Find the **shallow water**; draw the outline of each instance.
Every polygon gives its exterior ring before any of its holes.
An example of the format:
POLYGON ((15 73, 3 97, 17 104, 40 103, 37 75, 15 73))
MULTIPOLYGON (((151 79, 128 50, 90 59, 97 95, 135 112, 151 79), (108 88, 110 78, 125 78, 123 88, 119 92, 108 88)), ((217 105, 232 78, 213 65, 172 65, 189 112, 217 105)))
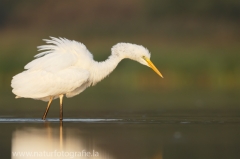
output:
POLYGON ((134 159, 160 159, 164 158, 171 159, 173 158, 182 159, 192 158, 197 159, 223 159, 240 158, 240 117, 188 117, 156 117, 122 118, 112 119, 104 118, 93 119, 69 118, 65 118, 62 123, 56 118, 49 118, 45 121, 38 118, 0 118, 1 132, 2 139, 0 143, 2 158, 12 158, 16 159, 21 158, 81 158, 134 159))

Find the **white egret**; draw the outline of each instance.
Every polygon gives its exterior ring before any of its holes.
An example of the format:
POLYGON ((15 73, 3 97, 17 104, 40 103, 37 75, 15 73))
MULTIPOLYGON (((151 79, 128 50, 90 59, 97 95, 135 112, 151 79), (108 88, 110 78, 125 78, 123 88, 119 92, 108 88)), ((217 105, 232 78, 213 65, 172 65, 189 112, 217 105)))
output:
POLYGON ((27 64, 24 71, 14 76, 11 82, 12 91, 16 96, 16 98, 31 98, 45 101, 49 101, 47 107, 42 119, 45 120, 52 101, 53 99, 60 98, 60 120, 63 120, 63 99, 64 95, 69 98, 79 94, 88 87, 97 83, 103 79, 113 71, 121 60, 128 58, 136 61, 153 69, 157 74, 163 78, 162 74, 158 70, 150 60, 150 53, 144 46, 128 43, 119 43, 113 46, 111 50, 112 52, 107 60, 100 62, 94 61, 93 56, 88 50, 85 45, 79 42, 66 39, 67 38, 57 38, 51 37, 51 39, 45 39, 46 45, 39 46, 38 49, 41 53, 35 55, 35 59, 27 64))

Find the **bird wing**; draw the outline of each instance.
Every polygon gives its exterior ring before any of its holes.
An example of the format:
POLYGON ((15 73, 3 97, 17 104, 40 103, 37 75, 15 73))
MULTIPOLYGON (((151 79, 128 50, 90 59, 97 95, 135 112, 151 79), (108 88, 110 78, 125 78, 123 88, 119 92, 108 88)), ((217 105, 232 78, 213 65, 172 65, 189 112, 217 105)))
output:
POLYGON ((61 53, 53 52, 55 53, 48 54, 42 57, 36 59, 28 63, 24 68, 30 71, 39 70, 43 70, 48 72, 52 72, 53 73, 64 69, 68 67, 73 66, 77 63, 78 59, 78 58, 76 55, 72 54, 61 53))
POLYGON ((91 59, 92 61, 92 56, 84 45, 78 42, 65 39, 61 38, 51 38, 51 40, 45 40, 49 45, 43 45, 38 47, 40 51, 44 51, 34 57, 37 57, 23 68, 27 70, 13 77, 11 85, 13 89, 13 93, 20 97, 37 98, 41 98, 49 96, 55 96, 61 94, 65 94, 74 90, 79 87, 87 81, 89 77, 89 72, 84 67, 80 67, 79 65, 83 66, 86 62, 87 65, 91 59))
POLYGON ((30 71, 28 70, 21 73, 13 77, 13 79, 11 85, 13 89, 13 93, 17 95, 18 96, 28 98, 37 98, 35 99, 51 96, 56 96, 61 94, 65 94, 74 90, 87 82, 89 78, 89 72, 86 70, 80 69, 74 66, 70 67, 54 73, 43 70, 34 70, 30 71))
POLYGON ((37 58, 27 64, 24 68, 30 70, 39 70, 39 69, 48 71, 53 72, 55 72, 63 69, 70 66, 74 66, 80 59, 82 65, 87 61, 91 61, 93 58, 92 54, 88 51, 84 44, 80 43, 76 41, 72 41, 67 39, 61 38, 57 38, 51 37, 51 40, 44 40, 49 45, 43 45, 38 47, 39 51, 43 51, 42 52, 34 56, 37 58))

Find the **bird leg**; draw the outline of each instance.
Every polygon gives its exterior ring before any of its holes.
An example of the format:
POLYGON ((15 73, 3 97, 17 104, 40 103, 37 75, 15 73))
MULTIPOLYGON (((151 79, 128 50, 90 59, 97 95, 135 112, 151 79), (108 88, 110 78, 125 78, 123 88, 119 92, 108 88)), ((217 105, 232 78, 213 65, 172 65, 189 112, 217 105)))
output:
POLYGON ((46 117, 49 109, 52 101, 53 99, 53 97, 50 97, 47 107, 43 116, 42 118, 44 121, 46 117))
POLYGON ((63 101, 62 103, 63 100, 63 96, 65 95, 61 94, 63 95, 59 95, 60 101, 60 118, 61 122, 63 118, 63 101))

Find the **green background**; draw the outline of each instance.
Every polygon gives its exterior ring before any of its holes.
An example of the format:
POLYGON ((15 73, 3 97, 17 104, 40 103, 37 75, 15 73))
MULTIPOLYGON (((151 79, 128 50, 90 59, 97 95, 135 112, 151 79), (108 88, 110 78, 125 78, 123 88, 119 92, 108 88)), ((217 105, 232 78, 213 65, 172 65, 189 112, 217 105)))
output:
MULTIPOLYGON (((125 0, 117 1, 103 0, 99 1, 95 0, 91 1, 76 0, 66 1, 60 0, 56 1, 52 0, 23 0, 19 1, 9 0, 2 0, 0 4, 0 116, 36 117, 40 117, 44 111, 47 103, 30 99, 14 99, 10 85, 12 77, 23 70, 24 65, 31 61, 34 55, 38 53, 36 47, 45 43, 41 40, 50 36, 66 38, 84 43, 93 54, 95 60, 100 61, 105 60, 110 54, 111 47, 119 42, 127 42, 140 44, 148 48, 151 53, 151 60, 165 77, 162 79, 150 69, 133 61, 123 60, 112 74, 94 87, 89 88, 76 97, 68 99, 64 98, 64 117, 98 117, 103 115, 111 117, 125 115, 133 116, 133 114, 139 116, 150 114, 171 115, 239 115, 240 109, 240 2, 231 0, 209 0, 189 1, 167 0, 163 1, 151 0, 125 0)), ((55 100, 49 113, 49 117, 58 117, 59 107, 59 101, 55 100)))

